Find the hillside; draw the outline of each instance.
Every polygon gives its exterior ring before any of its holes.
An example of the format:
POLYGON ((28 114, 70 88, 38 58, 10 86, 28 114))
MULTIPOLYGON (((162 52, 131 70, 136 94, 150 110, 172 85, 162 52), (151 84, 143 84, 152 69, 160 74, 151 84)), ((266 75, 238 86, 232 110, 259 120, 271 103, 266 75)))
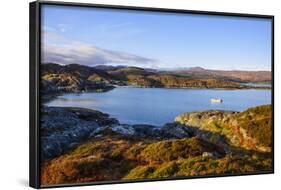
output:
POLYGON ((184 69, 180 69, 171 71, 171 73, 178 74, 185 76, 188 76, 194 78, 199 78, 203 77, 206 78, 225 79, 238 82, 253 83, 271 83, 271 72, 269 71, 250 71, 228 70, 230 71, 224 70, 214 70, 206 69, 199 67, 191 67, 193 68, 184 69))
POLYGON ((42 142, 41 147, 43 151, 41 176, 42 184, 54 184, 90 182, 108 180, 155 178, 160 178, 182 176, 190 176, 239 173, 267 172, 272 170, 271 149, 271 106, 267 105, 248 109, 242 112, 219 111, 213 110, 201 112, 184 113, 175 118, 175 122, 166 124, 160 128, 146 125, 131 125, 121 124, 115 119, 106 114, 93 110, 78 108, 56 108, 44 107, 42 114, 42 142), (56 125, 59 121, 60 125, 56 125))
MULTIPOLYGON (((198 69, 193 69, 191 74, 187 72, 181 73, 158 71, 157 70, 134 67, 116 66, 118 67, 108 66, 102 66, 90 67, 77 64, 66 65, 64 66, 52 63, 42 64, 41 69, 41 86, 42 84, 41 92, 43 95, 47 95, 64 92, 76 92, 91 91, 102 92, 110 90, 116 86, 132 85, 142 87, 154 87, 177 88, 213 88, 236 89, 247 89, 251 88, 262 89, 267 89, 271 87, 260 87, 246 86, 239 83, 240 82, 249 82, 248 77, 245 81, 241 79, 238 81, 231 76, 227 75, 223 77, 220 75, 209 73, 210 70, 198 69)), ((262 79, 257 72, 250 72, 253 73, 246 76, 255 76, 249 81, 256 81, 255 77, 262 79)))
POLYGON ((271 152, 272 141, 272 114, 271 105, 266 105, 253 108, 249 108, 243 112, 227 112, 214 110, 199 112, 189 113, 185 113, 180 115, 175 118, 175 121, 185 125, 192 126, 204 130, 217 133, 226 137, 228 141, 231 145, 244 148, 250 150, 255 150, 263 152, 271 152))

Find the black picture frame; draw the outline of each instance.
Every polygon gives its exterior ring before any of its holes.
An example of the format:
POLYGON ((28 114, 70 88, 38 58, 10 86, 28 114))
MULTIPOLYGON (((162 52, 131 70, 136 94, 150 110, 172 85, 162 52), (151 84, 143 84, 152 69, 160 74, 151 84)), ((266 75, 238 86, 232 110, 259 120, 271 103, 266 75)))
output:
POLYGON ((29 77, 30 85, 29 90, 30 96, 29 103, 30 101, 29 110, 30 115, 29 140, 29 186, 35 188, 46 188, 59 187, 78 186, 108 184, 114 184, 138 182, 157 181, 202 178, 221 177, 264 174, 274 174, 274 16, 272 15, 249 14, 243 13, 216 12, 208 11, 189 10, 177 9, 159 8, 145 7, 141 7, 114 5, 95 4, 83 3, 62 2, 50 1, 34 1, 29 4, 29 21, 30 25, 29 27, 30 33, 29 40, 30 73, 29 77), (93 183, 64 184, 60 185, 42 186, 40 183, 40 113, 40 93, 39 95, 40 82, 41 39, 41 9, 42 5, 55 5, 64 6, 87 7, 100 8, 124 10, 146 11, 151 12, 160 12, 171 13, 186 14, 207 15, 228 16, 246 18, 265 18, 271 20, 271 62, 272 84, 271 92, 272 104, 272 125, 273 123, 272 132, 272 171, 264 172, 246 173, 225 174, 184 177, 176 177, 153 179, 131 180, 113 181, 91 182, 93 183))

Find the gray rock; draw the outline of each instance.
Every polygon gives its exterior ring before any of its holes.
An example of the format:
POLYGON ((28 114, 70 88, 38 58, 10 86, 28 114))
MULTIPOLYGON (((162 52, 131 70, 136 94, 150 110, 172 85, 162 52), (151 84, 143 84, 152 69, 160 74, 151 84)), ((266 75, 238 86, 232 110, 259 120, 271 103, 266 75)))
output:
POLYGON ((185 126, 181 124, 177 123, 166 123, 161 129, 162 136, 166 137, 167 138, 184 138, 191 137, 192 135, 192 131, 191 131, 185 126))
POLYGON ((223 148, 222 152, 227 152, 228 145, 222 140, 220 136, 207 131, 203 131, 196 128, 185 125, 175 122, 166 124, 162 127, 160 127, 149 125, 134 125, 120 124, 117 119, 111 118, 107 114, 94 110, 80 108, 42 107, 41 110, 41 126, 40 130, 41 140, 41 156, 43 160, 50 159, 58 156, 80 143, 92 138, 101 138, 106 136, 127 137, 143 139, 155 139, 159 140, 183 138, 189 138, 195 136, 209 142, 209 139, 214 139, 213 143, 217 144, 223 148))
MULTIPOLYGON (((100 127, 98 123, 99 122, 80 119, 78 115, 74 111, 72 108, 47 107, 46 107, 43 107, 41 113, 41 131, 40 129, 41 137, 41 156, 43 160, 52 158, 58 156, 70 148, 74 145, 85 140, 89 138, 91 133, 95 130, 100 127)), ((104 119, 109 120, 108 116, 104 115, 100 112, 99 115, 101 116, 100 121, 104 119)))

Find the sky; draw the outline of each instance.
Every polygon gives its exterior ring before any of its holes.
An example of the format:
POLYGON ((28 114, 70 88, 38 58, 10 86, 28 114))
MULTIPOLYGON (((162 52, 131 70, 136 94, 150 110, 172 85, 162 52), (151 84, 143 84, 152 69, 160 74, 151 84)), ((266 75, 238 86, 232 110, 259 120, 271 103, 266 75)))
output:
POLYGON ((89 66, 102 65, 122 65, 135 66, 160 69, 176 69, 194 67, 198 66, 208 69, 237 70, 271 70, 271 20, 268 19, 220 16, 150 12, 127 10, 106 9, 87 7, 79 7, 52 5, 43 5, 42 10, 41 22, 42 42, 42 63, 53 62, 58 63, 63 65, 76 63, 89 66))

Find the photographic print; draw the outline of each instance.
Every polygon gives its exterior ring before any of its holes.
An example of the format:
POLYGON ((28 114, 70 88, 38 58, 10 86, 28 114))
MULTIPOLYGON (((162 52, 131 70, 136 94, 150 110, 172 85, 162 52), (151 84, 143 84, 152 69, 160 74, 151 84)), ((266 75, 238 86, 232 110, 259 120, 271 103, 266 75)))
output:
POLYGON ((47 187, 56 185, 153 180, 269 173, 273 172, 273 97, 272 19, 268 17, 227 15, 190 12, 190 13, 107 7, 64 5, 42 3, 40 9, 40 112, 39 126, 40 152, 40 184, 47 187))

